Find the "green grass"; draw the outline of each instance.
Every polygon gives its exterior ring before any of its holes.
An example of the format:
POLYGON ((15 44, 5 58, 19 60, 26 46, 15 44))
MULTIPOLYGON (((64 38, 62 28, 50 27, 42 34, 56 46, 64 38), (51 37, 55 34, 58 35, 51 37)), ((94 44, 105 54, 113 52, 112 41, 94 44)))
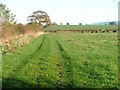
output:
POLYGON ((45 29, 46 30, 100 30, 100 29, 102 30, 111 29, 109 30, 116 29, 117 31, 118 27, 117 25, 52 25, 45 29))
POLYGON ((23 87, 27 87, 31 88, 36 87, 44 88, 67 87, 84 88, 82 87, 93 88, 113 88, 118 87, 118 52, 117 47, 118 49, 117 42, 117 33, 86 33, 66 33, 53 33, 55 34, 50 33, 49 34, 45 34, 33 40, 29 45, 25 45, 24 47, 19 50, 17 50, 13 53, 8 53, 2 57, 3 65, 3 87, 16 87, 18 88, 23 87))

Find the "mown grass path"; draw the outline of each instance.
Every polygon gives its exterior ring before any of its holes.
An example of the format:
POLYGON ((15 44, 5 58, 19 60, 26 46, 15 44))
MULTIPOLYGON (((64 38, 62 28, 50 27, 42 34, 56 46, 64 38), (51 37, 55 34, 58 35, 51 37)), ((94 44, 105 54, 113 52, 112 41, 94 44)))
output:
POLYGON ((17 50, 13 53, 8 53, 5 55, 3 55, 3 87, 25 87, 32 88, 36 87, 41 88, 46 88, 65 87, 69 88, 73 87, 78 88, 76 87, 84 88, 82 87, 93 88, 113 88, 118 87, 118 74, 117 67, 118 63, 117 58, 117 34, 115 33, 107 33, 101 34, 97 33, 91 34, 82 34, 74 33, 72 34, 66 33, 59 34, 61 33, 57 34, 45 34, 40 36, 32 41, 29 45, 25 45, 24 47, 19 50, 17 50))

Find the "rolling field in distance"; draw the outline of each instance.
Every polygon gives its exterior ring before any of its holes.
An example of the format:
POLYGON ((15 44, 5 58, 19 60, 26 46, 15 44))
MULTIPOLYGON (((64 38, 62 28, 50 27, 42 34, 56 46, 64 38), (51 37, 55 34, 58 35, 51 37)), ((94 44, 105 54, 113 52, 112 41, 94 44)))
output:
POLYGON ((52 25, 50 26, 46 29, 44 30, 107 30, 105 29, 112 30, 117 30, 118 29, 118 25, 52 25))
POLYGON ((3 87, 30 87, 28 88, 36 87, 47 88, 54 87, 69 87, 81 88, 85 87, 90 88, 113 88, 118 87, 118 48, 117 33, 83 33, 49 33, 39 36, 38 38, 34 39, 30 42, 30 44, 25 45, 23 48, 19 49, 12 53, 8 53, 2 56, 3 68, 3 87))

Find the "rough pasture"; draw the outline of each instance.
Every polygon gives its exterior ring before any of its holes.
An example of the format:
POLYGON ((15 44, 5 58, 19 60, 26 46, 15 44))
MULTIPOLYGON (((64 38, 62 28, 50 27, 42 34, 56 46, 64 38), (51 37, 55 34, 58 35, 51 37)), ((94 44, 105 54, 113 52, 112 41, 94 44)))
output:
POLYGON ((4 64, 3 67, 3 88, 14 87, 18 88, 22 87, 35 88, 33 87, 44 88, 54 88, 58 87, 65 88, 85 88, 83 87, 90 88, 117 88, 118 86, 118 54, 117 47, 118 49, 117 42, 117 33, 85 33, 48 33, 50 34, 45 34, 38 37, 38 38, 34 39, 28 44, 12 53, 7 53, 4 55, 2 60, 4 64))

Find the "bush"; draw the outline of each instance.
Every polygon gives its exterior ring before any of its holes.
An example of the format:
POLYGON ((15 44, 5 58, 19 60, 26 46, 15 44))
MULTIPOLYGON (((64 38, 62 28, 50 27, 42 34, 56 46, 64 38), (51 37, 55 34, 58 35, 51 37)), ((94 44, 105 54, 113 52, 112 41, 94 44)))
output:
POLYGON ((2 26, 2 31, 0 31, 2 34, 2 43, 5 44, 5 42, 9 42, 11 39, 21 37, 19 36, 26 35, 30 35, 35 36, 37 32, 42 31, 42 27, 39 26, 34 24, 35 25, 26 24, 28 25, 18 24, 16 25, 12 24, 5 22, 7 23, 3 23, 2 26))

